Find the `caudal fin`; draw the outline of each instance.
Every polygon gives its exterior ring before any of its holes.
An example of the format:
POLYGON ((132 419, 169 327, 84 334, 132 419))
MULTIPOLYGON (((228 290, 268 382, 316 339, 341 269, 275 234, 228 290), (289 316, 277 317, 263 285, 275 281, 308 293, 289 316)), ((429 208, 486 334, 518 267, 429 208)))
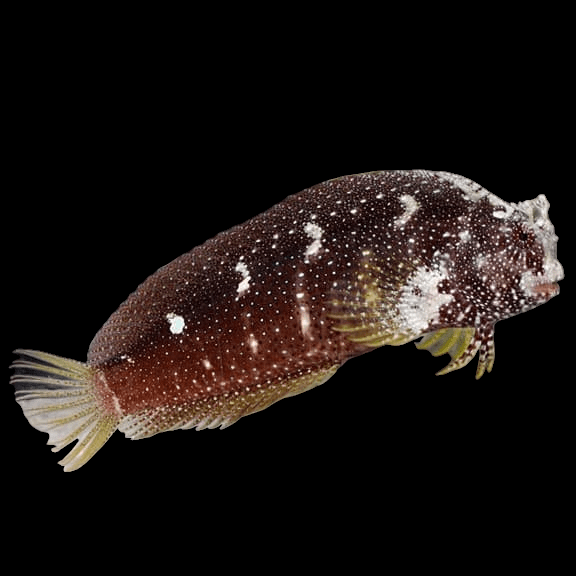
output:
POLYGON ((95 371, 86 364, 41 352, 29 350, 15 350, 21 357, 10 366, 16 371, 9 381, 15 386, 16 398, 30 424, 38 430, 49 433, 48 443, 55 447, 51 450, 56 452, 77 440, 77 444, 60 463, 66 472, 76 470, 86 463, 103 445, 116 429, 120 418, 112 411, 104 409, 103 403, 98 398, 98 392, 95 387, 96 377, 95 371))

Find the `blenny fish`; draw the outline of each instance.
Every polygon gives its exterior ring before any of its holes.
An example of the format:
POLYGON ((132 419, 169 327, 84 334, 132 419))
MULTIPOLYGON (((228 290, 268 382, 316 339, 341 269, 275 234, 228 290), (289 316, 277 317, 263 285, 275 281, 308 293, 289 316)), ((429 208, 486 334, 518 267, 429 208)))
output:
POLYGON ((411 170, 374 172, 332 179, 289 197, 264 213, 205 242, 152 274, 112 315, 92 340, 85 363, 31 350, 18 350, 11 382, 16 388, 16 398, 31 426, 47 433, 54 452, 78 441, 61 463, 67 472, 83 466, 117 429, 133 440, 176 429, 228 427, 242 417, 264 409, 280 399, 302 393, 327 381, 345 361, 385 345, 399 345, 421 338, 416 346, 437 355, 448 353, 452 359, 439 375, 464 367, 478 354, 477 378, 491 371, 494 361, 494 323, 541 305, 557 294, 564 271, 556 256, 557 237, 547 214, 549 205, 544 195, 517 204, 505 202, 468 178, 445 172, 411 170))

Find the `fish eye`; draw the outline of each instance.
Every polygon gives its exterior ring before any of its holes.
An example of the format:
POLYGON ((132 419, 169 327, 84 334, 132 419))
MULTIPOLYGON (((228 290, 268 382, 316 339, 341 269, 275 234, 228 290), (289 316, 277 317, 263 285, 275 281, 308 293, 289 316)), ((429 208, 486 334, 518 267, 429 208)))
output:
POLYGON ((528 239, 528 235, 526 232, 522 231, 519 235, 519 239, 523 242, 526 242, 528 239))

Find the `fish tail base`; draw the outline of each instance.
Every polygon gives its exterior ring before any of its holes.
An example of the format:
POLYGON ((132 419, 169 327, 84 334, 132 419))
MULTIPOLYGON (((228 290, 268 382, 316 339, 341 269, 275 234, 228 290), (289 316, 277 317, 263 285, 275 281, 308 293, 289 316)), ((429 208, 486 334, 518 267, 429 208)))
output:
POLYGON ((72 471, 81 467, 99 450, 115 431, 121 418, 121 413, 115 398, 106 386, 104 376, 95 369, 84 363, 33 350, 15 350, 20 357, 11 365, 15 371, 10 381, 15 388, 15 396, 30 424, 35 428, 49 434, 48 444, 53 445, 52 451, 56 452, 76 441, 74 448, 59 463, 64 467, 64 471, 72 471))

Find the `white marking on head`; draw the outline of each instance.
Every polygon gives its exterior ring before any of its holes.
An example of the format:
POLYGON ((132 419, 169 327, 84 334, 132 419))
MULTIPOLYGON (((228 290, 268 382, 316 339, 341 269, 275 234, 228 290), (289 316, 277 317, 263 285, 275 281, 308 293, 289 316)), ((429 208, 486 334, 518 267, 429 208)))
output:
POLYGON ((240 273, 242 275, 242 279, 237 288, 238 295, 235 300, 237 300, 249 290, 250 286, 250 281, 251 277, 249 273, 248 269, 245 263, 240 261, 236 264, 235 271, 240 273))
POLYGON ((506 219, 510 217, 515 211, 513 206, 505 202, 494 196, 494 198, 490 198, 491 204, 495 205, 497 208, 493 213, 493 217, 501 219, 506 219))
POLYGON ((465 177, 459 175, 446 172, 436 172, 436 174, 441 180, 446 182, 459 189, 463 192, 464 197, 471 201, 475 202, 479 200, 490 193, 477 183, 465 177))
POLYGON ((181 334, 186 326, 185 322, 183 317, 172 312, 171 312, 166 315, 166 319, 167 319, 170 325, 170 332, 174 334, 181 334))
POLYGON ((306 248, 305 255, 306 258, 310 256, 318 253, 321 247, 321 239, 324 231, 320 226, 312 222, 308 222, 304 227, 305 233, 314 241, 306 248))
POLYGON ((396 218, 395 217, 394 226, 397 227, 403 227, 418 209, 420 205, 415 198, 409 195, 403 195, 399 198, 405 210, 403 214, 396 218))
POLYGON ((462 176, 445 172, 437 172, 436 174, 440 179, 449 183, 454 187, 462 191, 464 197, 472 202, 476 202, 484 198, 486 198, 490 204, 497 208, 493 213, 494 217, 502 219, 510 218, 514 211, 514 206, 510 204, 483 188, 482 186, 471 180, 462 176))

